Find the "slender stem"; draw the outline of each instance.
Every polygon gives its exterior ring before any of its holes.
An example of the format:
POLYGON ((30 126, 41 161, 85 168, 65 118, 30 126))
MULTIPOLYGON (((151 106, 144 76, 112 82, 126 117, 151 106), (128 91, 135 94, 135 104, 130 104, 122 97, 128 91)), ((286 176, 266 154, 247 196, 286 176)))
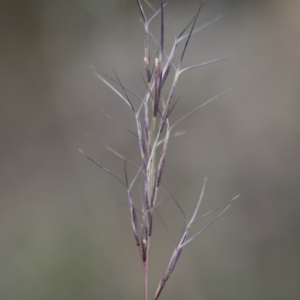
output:
MULTIPOLYGON (((155 183, 155 176, 156 154, 156 149, 152 147, 157 147, 156 138, 157 117, 152 116, 152 119, 150 137, 151 135, 150 143, 150 147, 151 151, 153 151, 153 155, 151 159, 151 162, 148 175, 148 200, 151 201, 154 187, 155 183)), ((146 255, 146 259, 143 263, 144 279, 144 300, 148 300, 148 294, 149 272, 149 267, 150 247, 151 233, 152 229, 148 228, 150 231, 147 232, 148 237, 147 235, 146 255)), ((153 218, 152 217, 152 212, 151 210, 151 215, 147 217, 153 218)), ((149 208, 150 208, 152 204, 150 202, 149 204, 149 208)))
POLYGON ((148 292, 149 274, 149 259, 150 241, 150 237, 148 238, 147 249, 147 254, 145 262, 143 262, 144 281, 144 300, 148 300, 148 292))
POLYGON ((155 182, 155 174, 156 156, 156 149, 154 149, 153 148, 153 147, 157 147, 157 144, 155 143, 156 139, 156 133, 157 121, 157 117, 153 117, 152 119, 151 126, 151 145, 150 149, 152 149, 153 149, 153 156, 152 157, 149 173, 149 200, 152 199, 152 195, 155 182))
POLYGON ((143 264, 144 280, 144 300, 147 300, 148 298, 148 261, 146 260, 143 264))

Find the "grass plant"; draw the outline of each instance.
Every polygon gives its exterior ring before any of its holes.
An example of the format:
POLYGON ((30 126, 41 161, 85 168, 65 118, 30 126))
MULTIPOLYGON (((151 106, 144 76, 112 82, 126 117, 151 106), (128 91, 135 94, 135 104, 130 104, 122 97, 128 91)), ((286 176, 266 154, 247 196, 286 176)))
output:
POLYGON ((158 0, 156 9, 150 1, 137 0, 137 4, 144 27, 144 63, 145 75, 144 79, 145 93, 142 97, 134 91, 124 86, 115 71, 115 79, 100 72, 95 72, 96 76, 105 84, 131 109, 136 125, 136 131, 131 131, 107 113, 103 112, 107 117, 136 137, 141 157, 141 164, 137 165, 107 145, 106 148, 124 161, 124 179, 114 174, 108 169, 90 157, 85 156, 91 161, 113 177, 125 187, 129 205, 131 225, 143 271, 144 300, 153 299, 158 300, 178 261, 184 248, 209 227, 230 207, 232 202, 237 196, 218 207, 198 217, 199 209, 205 193, 207 178, 204 179, 200 196, 192 216, 188 219, 179 203, 167 188, 162 181, 168 150, 169 141, 179 123, 212 101, 222 96, 227 90, 220 93, 211 99, 207 100, 171 124, 169 117, 179 99, 173 99, 178 80, 184 73, 190 70, 217 63, 231 57, 224 57, 186 67, 183 67, 183 62, 191 37, 211 24, 219 20, 220 16, 197 28, 196 25, 199 15, 206 1, 201 1, 195 14, 187 25, 179 34, 175 34, 167 22, 164 14, 166 7, 171 1, 158 0), (185 229, 180 239, 176 243, 173 251, 159 280, 154 296, 150 297, 148 288, 149 276, 149 263, 153 224, 157 210, 160 189, 165 189, 178 208, 186 221, 185 229), (197 233, 190 235, 191 228, 198 220, 219 211, 219 214, 197 233), (173 45, 168 53, 165 48, 166 31, 174 37, 173 45), (160 36, 156 38, 150 27, 157 20, 160 25, 160 36), (127 170, 128 164, 136 170, 134 177, 130 181, 127 170), (153 60, 150 54, 150 40, 155 46, 156 55, 153 60), (136 187, 140 189, 139 200, 134 194, 132 190, 136 187), (153 12, 149 17, 146 13, 146 8, 153 12), (170 88, 166 90, 165 85, 167 81, 170 82, 170 88), (139 105, 134 105, 133 98, 139 101, 139 105), (182 49, 178 54, 178 50, 181 43, 182 49))

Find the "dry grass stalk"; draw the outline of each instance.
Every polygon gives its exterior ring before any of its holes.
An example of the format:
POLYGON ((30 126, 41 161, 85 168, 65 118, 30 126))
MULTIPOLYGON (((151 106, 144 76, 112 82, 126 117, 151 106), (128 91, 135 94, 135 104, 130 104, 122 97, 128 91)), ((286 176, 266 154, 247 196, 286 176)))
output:
MULTIPOLYGON (((144 64, 146 77, 145 82, 147 88, 143 97, 124 86, 115 71, 116 80, 99 72, 94 73, 97 77, 119 96, 132 111, 135 119, 137 132, 132 132, 108 114, 102 111, 106 116, 138 139, 142 162, 141 166, 136 165, 114 150, 107 146, 106 148, 125 161, 125 182, 88 156, 87 158, 119 181, 127 190, 133 233, 139 252, 144 274, 144 300, 148 300, 148 282, 150 245, 153 223, 153 216, 156 210, 159 189, 162 184, 162 177, 166 160, 169 139, 172 131, 176 125, 191 114, 210 102, 224 94, 227 90, 200 105, 171 125, 169 120, 169 116, 176 104, 173 98, 178 80, 183 73, 192 69, 222 61, 231 57, 225 57, 183 68, 181 67, 191 36, 218 20, 220 16, 198 28, 195 27, 199 14, 206 1, 201 1, 198 10, 192 19, 178 36, 174 35, 172 30, 165 20, 164 13, 165 6, 171 2, 170 0, 165 3, 161 0, 159 9, 155 9, 149 1, 136 0, 141 14, 145 32, 144 45, 144 64), (138 218, 136 204, 132 194, 132 189, 137 183, 139 177, 143 178, 144 188, 141 198, 142 207, 141 218, 138 218), (166 25, 175 38, 170 54, 166 53, 164 47, 166 25), (151 21, 160 18, 160 39, 158 42, 150 29, 151 21), (169 77, 171 68, 175 69, 171 87, 165 99, 162 92, 164 85, 169 77), (149 38, 153 39, 159 49, 152 65, 149 47, 149 38), (133 179, 129 184, 126 167, 128 163, 138 170, 133 179), (184 46, 177 63, 174 62, 177 46, 184 41, 184 46), (148 20, 144 8, 145 3, 154 13, 148 20), (134 106, 129 95, 137 98, 142 102, 138 107, 134 106), (119 89, 115 88, 114 83, 119 89)), ((199 208, 204 195, 206 183, 205 179, 199 200, 192 217, 188 222, 181 207, 171 193, 170 194, 186 220, 186 228, 180 240, 176 246, 158 285, 154 298, 158 299, 166 283, 173 271, 184 247, 216 221, 230 206, 232 201, 236 199, 238 196, 202 216, 197 217, 199 208), (219 215, 195 235, 189 237, 189 233, 193 223, 223 207, 223 209, 219 215)))

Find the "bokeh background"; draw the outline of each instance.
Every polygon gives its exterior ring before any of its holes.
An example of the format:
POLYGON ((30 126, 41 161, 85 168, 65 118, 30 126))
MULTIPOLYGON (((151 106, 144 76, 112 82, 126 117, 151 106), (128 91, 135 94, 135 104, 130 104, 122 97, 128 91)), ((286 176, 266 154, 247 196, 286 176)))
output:
MULTIPOLYGON (((115 68, 124 84, 141 93, 145 89, 141 77, 143 70, 143 30, 135 0, 79 0, 67 1, 1 0, 0 5, 0 66, 0 164, 0 298, 4 300, 67 299, 142 299, 142 272, 130 226, 125 190, 113 179, 90 162, 79 152, 78 147, 119 176, 123 177, 123 162, 104 148, 103 142, 138 163, 139 155, 136 140, 101 113, 101 108, 131 129, 135 126, 130 110, 102 83, 95 77, 90 65, 112 76, 115 68)), ((164 181, 180 203, 187 215, 191 214, 198 198, 204 177, 209 176, 202 212, 210 210, 238 194, 242 196, 218 222, 185 249, 175 270, 160 299, 244 299, 300 299, 300 220, 299 216, 300 174, 299 80, 300 76, 300 2, 296 0, 224 1, 210 0, 201 14, 198 26, 222 14, 220 20, 194 36, 184 61, 185 66, 224 56, 235 54, 234 59, 187 73, 180 79, 176 95, 182 97, 171 117, 172 121, 230 86, 232 90, 182 122, 177 129, 188 134, 171 140, 164 181)), ((157 220, 151 260, 150 290, 153 294, 173 247, 161 223, 157 220)), ((179 32, 195 12, 198 1, 173 1, 166 10, 166 17, 175 31, 179 32)), ((173 234, 178 239, 185 221, 169 199, 158 209, 173 234)), ((196 224, 195 232, 207 223, 196 224)))

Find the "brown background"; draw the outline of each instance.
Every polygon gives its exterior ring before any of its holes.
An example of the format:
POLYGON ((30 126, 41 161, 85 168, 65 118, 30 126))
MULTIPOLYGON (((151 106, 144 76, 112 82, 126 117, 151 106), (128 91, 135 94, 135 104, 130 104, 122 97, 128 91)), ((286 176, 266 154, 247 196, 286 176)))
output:
MULTIPOLYGON (((143 33, 135 0, 94 1, 90 0, 64 1, 1 1, 0 5, 0 142, 0 298, 4 300, 67 299, 141 299, 142 288, 141 269, 131 233, 125 191, 118 183, 91 163, 79 152, 78 147, 117 174, 123 176, 123 162, 103 148, 103 142, 138 163, 137 141, 100 113, 103 108, 131 129, 135 126, 129 109, 103 84, 94 77, 90 64, 111 75, 115 68, 124 84, 140 92, 145 89, 140 75, 143 71, 143 33)), ((235 59, 186 73, 180 80, 177 91, 181 99, 172 116, 172 121, 227 88, 232 87, 230 92, 184 121, 178 128, 189 133, 171 141, 164 180, 189 216, 192 212, 205 175, 209 178, 202 212, 207 211, 240 193, 242 198, 212 227, 186 249, 163 294, 161 299, 257 299, 298 299, 300 295, 299 180, 300 45, 299 1, 222 1, 210 0, 201 15, 198 26, 222 13, 222 19, 193 37, 184 62, 185 66, 236 53, 235 59)), ((168 236, 157 219, 151 265, 150 287, 153 292, 172 249, 168 236)), ((197 7, 197 1, 174 1, 167 9, 167 18, 177 33, 189 21, 197 7)), ((170 200, 159 209, 174 236, 179 237, 184 221, 170 200)), ((199 230, 206 222, 197 224, 199 230)))

